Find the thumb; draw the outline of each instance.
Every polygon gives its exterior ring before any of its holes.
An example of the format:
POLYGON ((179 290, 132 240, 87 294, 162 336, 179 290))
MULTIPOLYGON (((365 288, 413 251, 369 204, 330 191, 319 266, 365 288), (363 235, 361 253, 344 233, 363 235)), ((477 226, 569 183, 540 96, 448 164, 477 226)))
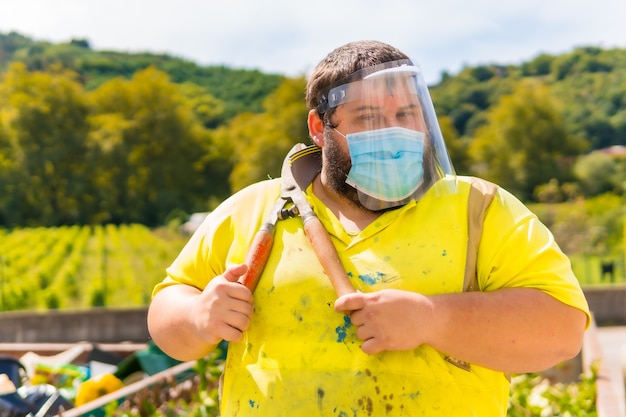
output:
POLYGON ((348 294, 341 296, 335 301, 334 308, 335 312, 350 312, 362 309, 365 305, 365 301, 364 294, 358 291, 357 292, 348 294))
POLYGON ((245 274, 248 268, 249 267, 245 264, 239 264, 227 268, 223 275, 224 278, 231 282, 237 282, 240 277, 245 274))

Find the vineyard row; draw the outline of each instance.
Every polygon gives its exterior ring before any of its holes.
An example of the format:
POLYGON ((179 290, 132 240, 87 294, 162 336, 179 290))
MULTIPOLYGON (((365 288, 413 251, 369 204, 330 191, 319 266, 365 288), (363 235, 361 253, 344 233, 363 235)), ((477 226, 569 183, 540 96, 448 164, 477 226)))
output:
POLYGON ((167 267, 184 245, 186 237, 167 230, 154 231, 142 225, 131 224, 127 225, 83 226, 71 226, 52 228, 26 228, 11 230, 0 230, 0 311, 19 310, 76 309, 104 306, 115 307, 147 306, 153 285, 163 278, 167 267))

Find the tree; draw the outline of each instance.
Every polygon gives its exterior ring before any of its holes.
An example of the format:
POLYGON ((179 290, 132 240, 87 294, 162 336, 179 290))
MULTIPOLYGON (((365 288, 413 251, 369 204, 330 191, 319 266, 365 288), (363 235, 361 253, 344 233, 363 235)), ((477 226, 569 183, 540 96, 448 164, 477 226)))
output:
POLYGON ((623 170, 623 161, 620 167, 620 161, 614 156, 599 152, 593 152, 591 154, 579 157, 574 167, 575 174, 586 196, 595 196, 607 192, 623 191, 622 188, 623 184, 626 180, 623 170))
POLYGON ((230 176, 231 191, 236 191, 254 182, 272 177, 280 176, 282 161, 293 145, 299 142, 310 144, 306 122, 307 110, 304 99, 304 94, 306 82, 304 77, 286 79, 277 90, 267 97, 263 105, 265 112, 261 114, 244 113, 237 116, 228 125, 217 132, 217 141, 221 143, 222 149, 231 149, 232 155, 233 170, 230 176))
POLYGON ((531 199, 535 187, 554 179, 563 182, 569 179, 573 158, 581 153, 586 146, 585 142, 568 134, 565 123, 559 112, 559 105, 552 97, 549 90, 545 85, 532 81, 521 82, 512 94, 503 97, 487 114, 488 124, 479 128, 470 147, 475 167, 478 173, 508 189, 523 199, 531 199))
POLYGON ((450 117, 439 117, 438 119, 440 128, 446 145, 447 151, 457 174, 469 175, 470 161, 468 151, 468 142, 459 136, 450 117))
POLYGON ((223 101, 219 100, 208 93, 206 89, 193 83, 187 82, 180 85, 181 92, 188 100, 194 113, 200 122, 207 128, 214 128, 220 125, 224 120, 224 105, 223 101))
POLYGON ((78 223, 85 220, 82 215, 81 207, 88 194, 88 185, 86 177, 86 165, 84 159, 88 129, 86 118, 89 110, 86 96, 80 84, 76 82, 74 73, 56 67, 52 73, 27 72, 23 64, 13 64, 6 73, 2 87, 3 118, 6 138, 4 142, 9 148, 14 161, 10 166, 12 178, 4 178, 4 188, 12 190, 12 199, 4 208, 4 218, 10 225, 21 224, 40 224, 49 226, 78 223))
POLYGON ((6 108, 6 104, 0 92, 0 225, 13 225, 15 222, 14 216, 18 215, 18 209, 15 203, 16 189, 16 180, 18 176, 17 156, 18 152, 14 143, 9 136, 8 131, 3 125, 3 121, 10 113, 6 108))
POLYGON ((542 53, 530 61, 522 64, 521 69, 524 76, 542 76, 549 75, 551 70, 551 65, 555 58, 553 55, 542 53))
POLYGON ((110 212, 109 222, 139 222, 150 225, 160 224, 172 210, 181 208, 189 211, 204 208, 200 202, 210 194, 210 179, 202 176, 202 162, 205 151, 206 131, 193 112, 191 103, 186 99, 178 86, 170 82, 166 74, 152 67, 135 74, 132 80, 115 79, 104 84, 92 93, 95 111, 92 117, 91 145, 101 158, 105 176, 98 180, 100 199, 105 205, 101 211, 110 212))

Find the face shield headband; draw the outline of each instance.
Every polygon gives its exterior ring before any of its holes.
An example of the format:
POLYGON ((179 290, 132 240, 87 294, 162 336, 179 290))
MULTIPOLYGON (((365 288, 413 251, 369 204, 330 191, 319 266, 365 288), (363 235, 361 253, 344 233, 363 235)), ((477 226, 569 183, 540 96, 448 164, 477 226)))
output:
POLYGON ((387 69, 398 67, 402 65, 407 66, 412 64, 410 60, 405 59, 387 62, 364 68, 353 73, 347 77, 340 80, 334 83, 328 87, 322 90, 318 96, 318 103, 317 110, 320 115, 324 114, 330 109, 336 107, 344 102, 346 94, 346 90, 349 84, 356 81, 362 80, 371 74, 387 69))
MULTIPOLYGON (((380 136, 379 132, 384 133, 385 140, 367 140, 372 143, 369 153, 369 179, 367 188, 346 181, 356 189, 360 202, 369 210, 380 210, 400 206, 412 200, 418 200, 439 180, 446 177, 454 178, 454 170, 447 152, 432 102, 420 68, 407 59, 380 64, 362 69, 328 87, 320 93, 317 110, 321 114, 345 104, 342 119, 349 120, 350 132, 339 132, 346 135, 349 149, 354 148, 351 144, 351 139, 380 136), (377 171, 376 166, 383 166, 406 157, 408 150, 396 148, 390 155, 388 142, 401 142, 399 128, 412 130, 423 134, 425 138, 421 155, 420 168, 424 172, 419 181, 412 185, 406 185, 406 173, 399 167, 397 175, 390 175, 390 169, 377 171), (395 199, 380 197, 391 194, 385 189, 393 186, 404 182, 404 189, 413 189, 410 195, 395 199), (392 110, 390 114, 384 114, 383 109, 392 108, 397 104, 402 111, 392 110), (389 137, 388 128, 395 128, 398 133, 389 137), (367 112, 367 117, 350 117, 358 111, 360 116, 367 112), (389 156, 381 157, 381 145, 384 150, 389 156), (372 158, 376 158, 380 163, 372 163, 372 158), (379 178, 373 184, 371 178, 379 178), (370 191, 378 187, 378 191, 370 191)), ((361 166, 356 167, 364 157, 356 158, 351 152, 351 158, 354 170, 364 170, 361 166)), ((359 147, 363 153, 368 153, 365 145, 360 143, 359 147)))

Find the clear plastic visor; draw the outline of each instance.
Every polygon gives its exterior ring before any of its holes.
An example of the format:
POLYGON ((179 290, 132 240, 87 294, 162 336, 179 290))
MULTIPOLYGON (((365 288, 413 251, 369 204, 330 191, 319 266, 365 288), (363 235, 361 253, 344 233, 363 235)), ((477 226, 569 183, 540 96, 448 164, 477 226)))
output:
MULTIPOLYGON (((336 129, 347 137, 349 143, 351 137, 358 137, 357 133, 392 128, 401 128, 423 133, 425 138, 422 159, 424 174, 420 182, 412 185, 414 189, 409 197, 405 197, 396 201, 383 201, 370 193, 361 193, 358 186, 359 198, 366 207, 376 210, 401 205, 412 199, 417 200, 438 180, 447 176, 454 176, 454 170, 447 152, 431 99, 420 68, 404 60, 382 64, 380 71, 375 67, 366 68, 350 76, 345 83, 331 87, 322 102, 327 109, 337 108, 333 118, 337 124, 336 129)), ((382 190, 394 181, 386 170, 387 178, 381 175, 378 186, 382 190)))

